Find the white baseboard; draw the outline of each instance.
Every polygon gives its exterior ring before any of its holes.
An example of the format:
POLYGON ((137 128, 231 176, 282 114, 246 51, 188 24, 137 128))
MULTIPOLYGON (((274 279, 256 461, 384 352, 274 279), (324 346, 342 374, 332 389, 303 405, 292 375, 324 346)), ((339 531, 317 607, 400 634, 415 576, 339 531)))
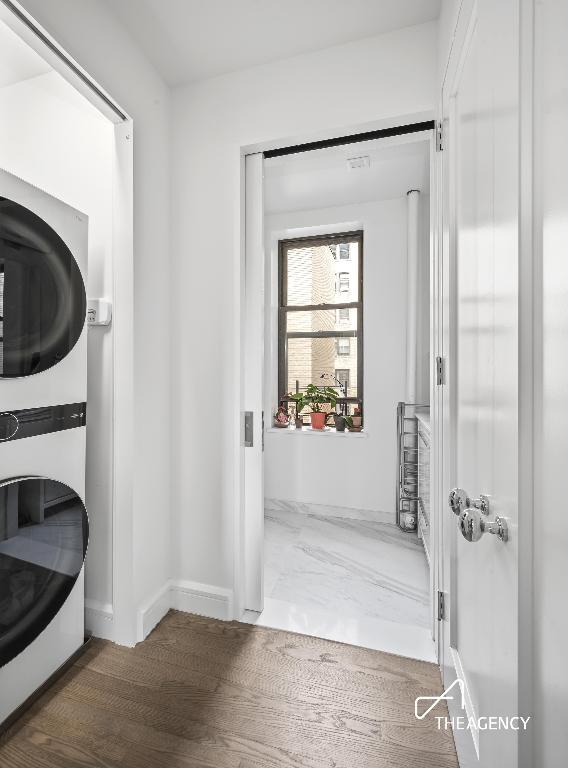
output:
POLYGON ((171 606, 171 596, 170 592, 171 586, 171 582, 169 581, 160 589, 138 610, 137 617, 137 642, 143 641, 167 613, 171 606))
POLYGON ((189 581, 180 580, 176 581, 170 580, 138 611, 137 622, 137 641, 141 642, 145 639, 164 616, 171 609, 222 620, 231 620, 233 616, 233 598, 232 591, 210 585, 189 581))
POLYGON ((85 627, 86 631, 96 637, 109 640, 114 640, 114 614, 112 604, 105 604, 95 600, 85 599, 85 627))
MULTIPOLYGON (((462 663, 459 653, 456 649, 450 647, 450 652, 452 657, 457 678, 461 679, 463 686, 463 696, 465 707, 465 716, 469 722, 478 723, 477 713, 474 707, 467 678, 462 663)), ((461 752, 460 747, 462 747, 467 756, 471 750, 471 745, 462 743, 466 741, 472 740, 476 758, 479 760, 479 730, 475 727, 465 729, 453 730, 461 766, 461 752)), ((449 714, 453 717, 464 716, 464 712, 459 709, 456 705, 456 699, 448 701, 449 714)))
POLYGON ((171 583, 171 607, 177 610, 223 620, 231 620, 233 616, 233 595, 231 590, 189 581, 176 581, 171 583))
POLYGON ((277 499, 265 498, 265 511, 269 512, 273 511, 290 512, 302 514, 333 518, 339 518, 364 521, 386 523, 395 523, 395 516, 394 512, 388 512, 339 506, 317 504, 287 500, 277 499))

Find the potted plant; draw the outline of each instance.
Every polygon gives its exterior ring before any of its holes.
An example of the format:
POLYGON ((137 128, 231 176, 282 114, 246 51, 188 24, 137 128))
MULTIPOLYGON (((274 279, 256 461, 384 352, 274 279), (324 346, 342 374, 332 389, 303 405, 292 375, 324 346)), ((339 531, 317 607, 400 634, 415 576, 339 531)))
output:
POLYGON ((282 403, 274 414, 273 423, 275 427, 282 428, 288 428, 290 420, 290 416, 287 410, 282 403))
POLYGON ((345 416, 345 421, 347 428, 350 432, 362 432, 362 427, 360 423, 358 425, 355 421, 357 417, 355 416, 350 416, 345 416))
POLYGON ((361 427, 362 425, 362 414, 361 409, 358 405, 354 408, 354 412, 352 418, 352 426, 355 427, 361 427))
POLYGON ((335 426, 337 432, 344 432, 347 422, 347 418, 344 414, 334 414, 335 426))
POLYGON ((330 387, 318 387, 310 383, 304 392, 292 394, 291 392, 288 397, 296 402, 296 412, 298 416, 305 407, 310 408, 310 414, 311 424, 313 429, 322 430, 325 426, 328 413, 322 409, 324 405, 329 404, 333 410, 335 409, 338 397, 336 391, 330 387))

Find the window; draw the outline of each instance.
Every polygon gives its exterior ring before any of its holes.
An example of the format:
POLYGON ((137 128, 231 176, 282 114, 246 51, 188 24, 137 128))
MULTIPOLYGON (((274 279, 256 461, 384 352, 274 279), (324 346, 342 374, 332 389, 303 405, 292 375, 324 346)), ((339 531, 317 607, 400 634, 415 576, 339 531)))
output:
POLYGON ((310 384, 335 387, 338 392, 340 405, 350 413, 355 406, 362 405, 363 365, 362 332, 362 258, 363 236, 361 232, 279 241, 279 332, 278 355, 278 401, 287 401, 289 393, 304 390, 310 384), (341 263, 347 257, 350 261, 347 272, 345 262, 341 263), (345 390, 338 384, 336 380, 340 381, 345 390))
POLYGON ((350 274, 347 272, 340 272, 338 275, 337 292, 342 293, 348 293, 350 289, 350 274))

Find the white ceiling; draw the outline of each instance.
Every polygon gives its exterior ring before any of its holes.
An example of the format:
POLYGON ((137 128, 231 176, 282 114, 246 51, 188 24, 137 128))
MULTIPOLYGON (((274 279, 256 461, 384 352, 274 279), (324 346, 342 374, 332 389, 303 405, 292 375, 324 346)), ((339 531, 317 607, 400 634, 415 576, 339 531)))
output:
POLYGON ((416 141, 418 135, 400 140, 379 140, 267 159, 265 163, 265 209, 268 214, 325 208, 399 197, 404 196, 409 189, 417 189, 426 194, 429 190, 429 142, 425 140, 416 141), (347 159, 368 155, 370 162, 370 167, 353 170, 348 168, 347 159))
POLYGON ((321 49, 437 19, 440 11, 441 0, 105 0, 107 7, 117 15, 167 82, 171 85, 178 85, 321 49))
POLYGON ((4 87, 47 73, 53 68, 2 21, 0 19, 0 87, 4 87))

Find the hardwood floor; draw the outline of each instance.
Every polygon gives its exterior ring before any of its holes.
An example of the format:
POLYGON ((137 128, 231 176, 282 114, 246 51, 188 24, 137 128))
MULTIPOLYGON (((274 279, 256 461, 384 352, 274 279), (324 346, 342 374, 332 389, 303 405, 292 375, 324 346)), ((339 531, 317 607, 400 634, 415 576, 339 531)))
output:
POLYGON ((436 665, 290 633, 232 622, 228 623, 171 611, 144 642, 131 650, 94 639, 84 654, 29 711, 0 738, 0 764, 1 768, 316 768, 458 768, 451 732, 437 730, 433 715, 420 722, 414 718, 414 698, 419 695, 433 695, 442 689, 436 665))

